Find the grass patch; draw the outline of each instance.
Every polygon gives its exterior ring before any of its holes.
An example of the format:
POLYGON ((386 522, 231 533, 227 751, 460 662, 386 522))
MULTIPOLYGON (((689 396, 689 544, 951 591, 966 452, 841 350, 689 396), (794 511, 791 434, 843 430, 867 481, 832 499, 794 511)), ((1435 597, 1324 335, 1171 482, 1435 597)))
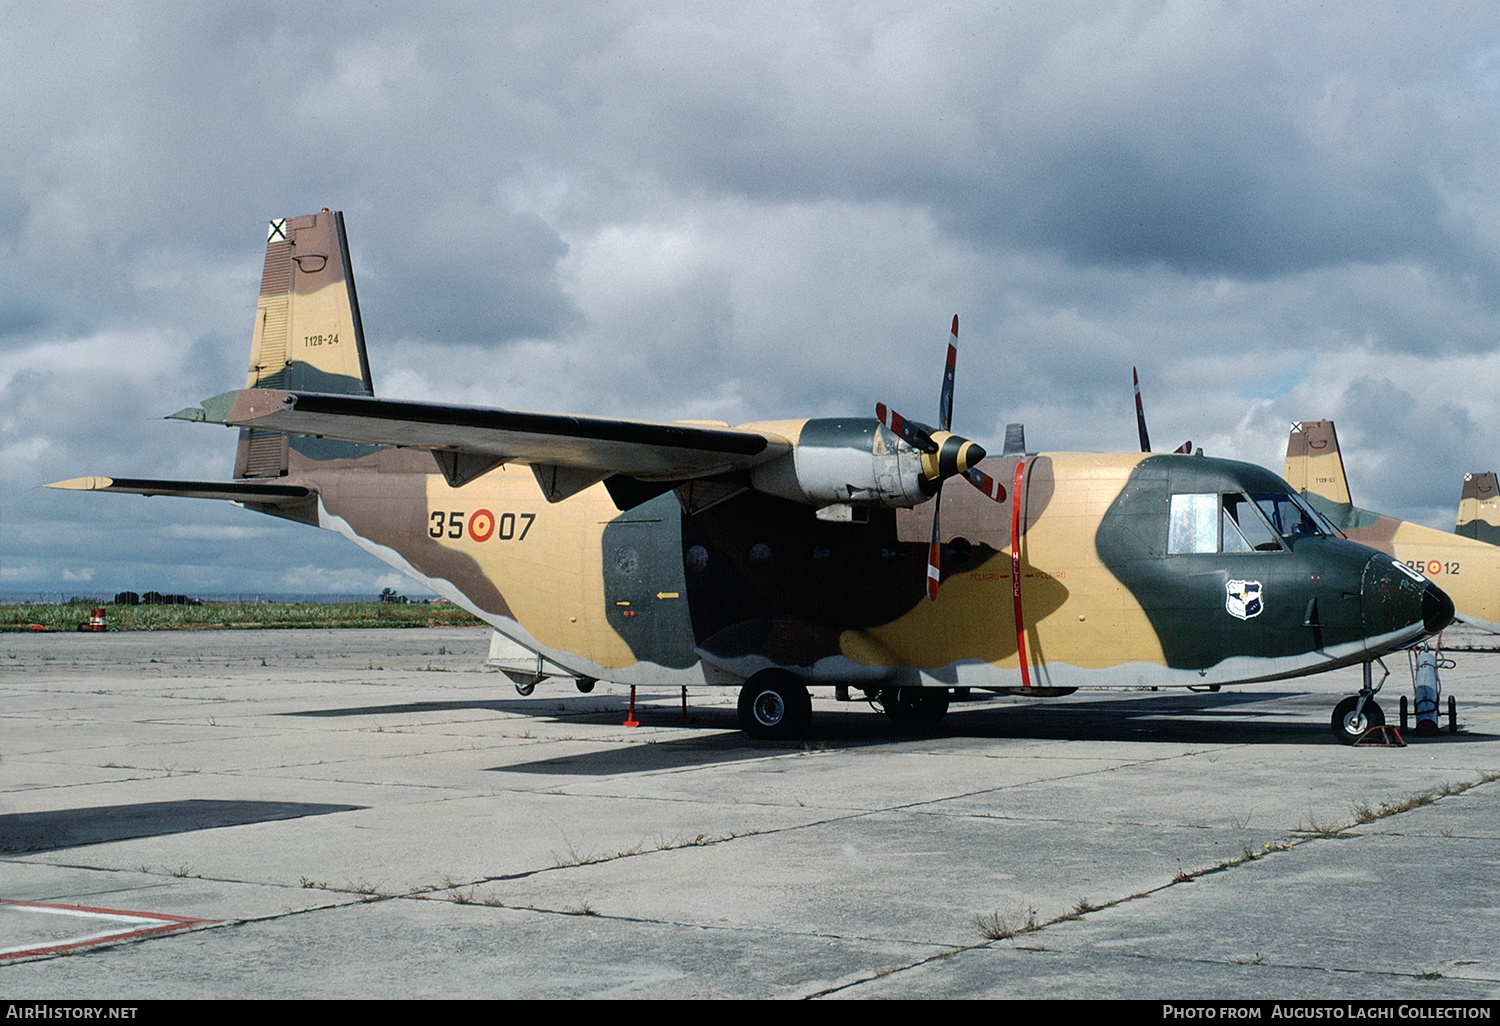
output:
POLYGON ((732 832, 718 837, 700 833, 690 838, 683 836, 670 838, 660 837, 654 841, 643 839, 614 851, 585 851, 563 834, 563 841, 567 848, 565 856, 553 851, 553 868, 558 869, 589 865, 642 855, 694 847, 703 847, 755 834, 759 831, 750 831, 743 833, 732 832))
MULTIPOLYGON (((1352 824, 1338 824, 1319 822, 1310 812, 1307 827, 1300 826, 1292 832, 1295 836, 1306 838, 1316 838, 1329 839, 1341 836, 1352 824)), ((1361 820, 1361 822, 1369 822, 1369 820, 1361 820)))
POLYGON ((1032 906, 1008 912, 995 912, 985 915, 976 915, 974 922, 982 936, 989 940, 1009 939, 1019 935, 1037 931, 1042 927, 1037 920, 1037 909, 1032 906))
POLYGON ((191 605, 102 605, 79 603, 58 605, 30 604, 0 606, 0 632, 23 632, 38 624, 48 631, 75 632, 79 624, 88 622, 92 608, 104 608, 110 631, 227 629, 392 628, 484 626, 481 621, 462 608, 450 603, 281 603, 270 602, 191 605))
POLYGON ((1500 774, 1484 773, 1478 781, 1457 784, 1445 783, 1438 787, 1415 793, 1393 802, 1382 802, 1373 807, 1367 802, 1356 803, 1351 809, 1357 824, 1366 824, 1434 803, 1438 799, 1462 794, 1474 787, 1500 779, 1500 774))

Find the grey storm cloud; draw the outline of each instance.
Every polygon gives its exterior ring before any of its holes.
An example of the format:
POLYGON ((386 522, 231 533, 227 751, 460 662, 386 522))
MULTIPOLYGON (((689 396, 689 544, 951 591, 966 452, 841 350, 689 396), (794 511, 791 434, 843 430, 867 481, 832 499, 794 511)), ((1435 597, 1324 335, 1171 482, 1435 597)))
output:
POLYGON ((1034 447, 1105 449, 1132 445, 1128 369, 1140 366, 1155 438, 1192 437, 1214 452, 1277 467, 1290 420, 1337 416, 1361 503, 1441 524, 1462 471, 1487 469, 1498 441, 1483 398, 1496 384, 1500 233, 1500 13, 1468 4, 1119 2, 978 6, 925 4, 244 4, 8 5, 0 87, 8 145, 0 156, 0 589, 38 590, 69 581, 172 590, 221 579, 284 587, 287 566, 326 568, 301 579, 373 584, 382 573, 350 546, 209 504, 57 495, 36 486, 80 474, 227 476, 233 434, 157 419, 243 381, 266 219, 328 207, 346 211, 377 390, 417 398, 664 418, 750 419, 869 411, 876 399, 930 417, 947 318, 962 315, 958 419, 986 444, 1023 419, 1034 447))

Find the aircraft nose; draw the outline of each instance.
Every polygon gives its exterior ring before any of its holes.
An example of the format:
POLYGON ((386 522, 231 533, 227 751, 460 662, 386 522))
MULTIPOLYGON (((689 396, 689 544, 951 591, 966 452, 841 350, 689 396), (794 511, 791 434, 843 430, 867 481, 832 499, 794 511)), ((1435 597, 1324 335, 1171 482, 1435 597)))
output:
POLYGON ((1408 632, 1420 624, 1424 635, 1435 635, 1452 621, 1454 614, 1453 602, 1442 590, 1415 571, 1386 555, 1376 555, 1367 562, 1363 574, 1361 594, 1366 637, 1370 640, 1408 632))
POLYGON ((1434 584, 1429 582, 1424 590, 1422 598, 1422 613, 1424 625, 1428 634, 1437 634, 1453 621, 1455 614, 1455 607, 1451 598, 1434 584))

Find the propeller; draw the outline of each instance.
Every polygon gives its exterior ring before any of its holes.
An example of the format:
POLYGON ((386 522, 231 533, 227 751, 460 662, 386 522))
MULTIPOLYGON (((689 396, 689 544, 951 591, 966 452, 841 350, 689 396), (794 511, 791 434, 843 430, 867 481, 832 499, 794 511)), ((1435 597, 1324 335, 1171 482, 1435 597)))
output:
POLYGON ((986 452, 979 444, 951 432, 958 329, 958 316, 954 315, 939 403, 939 424, 936 431, 905 418, 882 403, 876 405, 876 417, 891 431, 922 454, 922 491, 933 496, 933 519, 927 570, 927 592, 930 600, 936 600, 941 573, 941 553, 939 515, 942 484, 949 478, 961 475, 986 496, 997 502, 1005 502, 1006 490, 999 482, 978 468, 977 464, 985 458, 986 452))

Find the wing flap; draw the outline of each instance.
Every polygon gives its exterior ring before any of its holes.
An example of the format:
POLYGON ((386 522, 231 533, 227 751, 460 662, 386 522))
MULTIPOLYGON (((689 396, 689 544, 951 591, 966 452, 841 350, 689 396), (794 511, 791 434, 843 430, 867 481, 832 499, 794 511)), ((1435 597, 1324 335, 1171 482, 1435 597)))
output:
POLYGON ((754 430, 515 411, 505 409, 389 400, 372 397, 247 388, 203 401, 203 410, 187 410, 173 416, 298 435, 311 435, 369 444, 445 450, 493 457, 503 461, 630 475, 645 480, 679 480, 727 473, 760 465, 791 451, 791 442, 777 435, 754 430))

